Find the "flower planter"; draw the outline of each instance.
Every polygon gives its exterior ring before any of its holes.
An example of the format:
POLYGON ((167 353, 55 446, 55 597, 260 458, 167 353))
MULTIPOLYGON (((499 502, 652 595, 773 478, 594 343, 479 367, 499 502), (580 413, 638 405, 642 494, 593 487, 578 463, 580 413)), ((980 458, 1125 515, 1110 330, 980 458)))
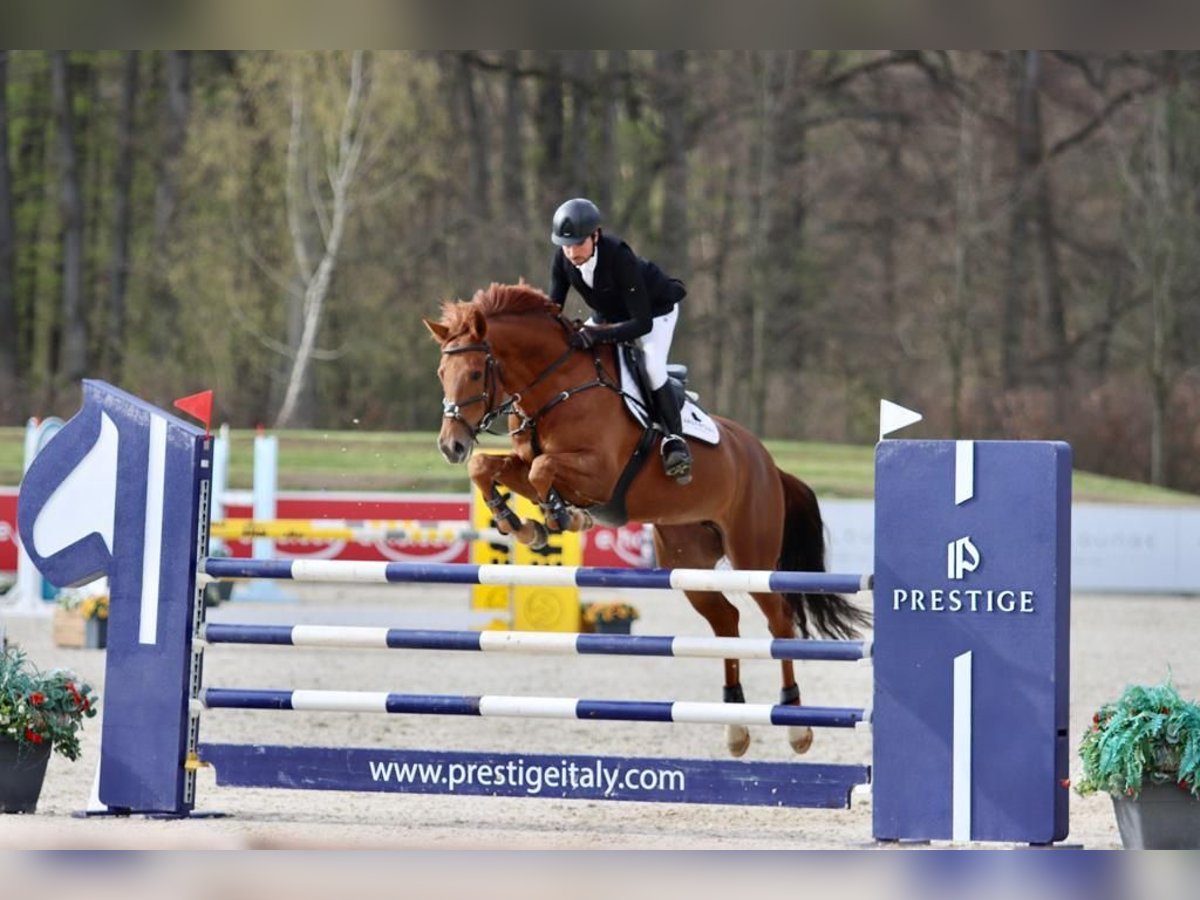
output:
POLYGON ((606 634, 631 634, 632 621, 628 619, 620 619, 611 621, 597 620, 594 624, 595 633, 606 634))
POLYGON ((0 813, 34 813, 36 809, 51 752, 50 744, 23 744, 8 738, 0 738, 0 813))
POLYGON ((1172 784, 1145 784, 1137 798, 1113 795, 1114 810, 1124 849, 1200 849, 1200 800, 1172 784))
POLYGON ((54 611, 53 624, 54 643, 60 647, 68 647, 98 649, 107 648, 107 619, 87 618, 75 611, 59 608, 54 611))

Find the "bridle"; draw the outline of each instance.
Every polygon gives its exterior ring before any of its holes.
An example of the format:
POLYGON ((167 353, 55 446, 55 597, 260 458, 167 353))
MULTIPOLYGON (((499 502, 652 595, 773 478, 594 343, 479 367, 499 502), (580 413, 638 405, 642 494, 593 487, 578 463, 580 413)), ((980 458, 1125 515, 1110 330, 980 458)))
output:
POLYGON ((455 402, 444 396, 442 403, 444 418, 448 418, 459 422, 470 431, 472 440, 476 440, 480 432, 486 431, 497 418, 508 411, 512 401, 505 403, 497 403, 500 385, 498 370, 499 364, 492 352, 489 344, 485 341, 477 344, 469 344, 445 348, 441 351, 443 355, 454 355, 470 352, 480 352, 486 354, 483 389, 480 393, 466 399, 455 402), (485 403, 484 412, 477 425, 473 425, 462 416, 462 408, 473 406, 477 403, 485 403))
MULTIPOLYGON (((469 430, 472 440, 476 440, 481 432, 486 431, 499 416, 509 413, 516 413, 521 419, 521 425, 509 434, 515 435, 527 430, 533 432, 536 448, 536 424, 538 419, 551 409, 578 393, 595 387, 604 386, 620 392, 620 388, 606 377, 598 354, 592 353, 597 372, 597 378, 558 393, 533 414, 527 414, 519 406, 522 396, 540 384, 570 359, 576 352, 571 346, 537 375, 530 383, 501 403, 496 402, 502 385, 499 362, 495 357, 487 340, 478 343, 442 348, 443 356, 471 352, 485 353, 484 391, 458 402, 443 397, 443 417, 458 421, 469 430), (474 426, 463 417, 462 410, 477 403, 485 403, 485 411, 478 424, 474 426)), ((571 330, 565 319, 559 315, 558 320, 567 331, 571 330)))

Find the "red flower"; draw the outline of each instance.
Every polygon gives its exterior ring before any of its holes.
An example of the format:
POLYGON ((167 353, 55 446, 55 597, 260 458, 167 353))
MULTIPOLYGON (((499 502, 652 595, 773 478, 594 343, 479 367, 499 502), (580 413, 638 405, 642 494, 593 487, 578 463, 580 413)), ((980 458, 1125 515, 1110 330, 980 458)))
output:
POLYGON ((39 744, 43 743, 43 736, 35 732, 28 727, 25 732, 25 739, 32 743, 39 744))
POLYGON ((31 692, 29 699, 33 706, 41 706, 45 701, 45 696, 42 692, 31 692))
POLYGON ((1071 780, 1068 778, 1060 779, 1059 786, 1065 789, 1069 789, 1071 785, 1071 780))

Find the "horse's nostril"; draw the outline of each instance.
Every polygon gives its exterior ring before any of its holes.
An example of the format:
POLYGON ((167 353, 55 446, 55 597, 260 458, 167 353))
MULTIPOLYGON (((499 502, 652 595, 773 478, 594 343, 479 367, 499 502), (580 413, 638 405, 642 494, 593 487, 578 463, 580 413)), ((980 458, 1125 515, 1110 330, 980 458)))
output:
POLYGON ((464 444, 460 441, 456 440, 453 444, 453 450, 456 456, 460 456, 464 454, 466 449, 464 444))

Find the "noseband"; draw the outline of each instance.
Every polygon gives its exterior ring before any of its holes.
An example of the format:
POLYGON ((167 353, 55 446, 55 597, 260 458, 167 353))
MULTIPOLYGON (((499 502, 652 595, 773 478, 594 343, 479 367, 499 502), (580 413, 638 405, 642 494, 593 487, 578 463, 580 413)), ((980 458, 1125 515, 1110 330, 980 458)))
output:
POLYGON ((470 352, 480 352, 485 354, 484 391, 469 398, 456 402, 443 397, 443 417, 457 421, 464 425, 471 433, 472 440, 476 439, 480 432, 487 430, 497 417, 506 412, 507 404, 493 405, 497 393, 499 364, 493 355, 487 342, 441 349, 442 355, 453 355, 470 352), (477 425, 473 425, 462 416, 462 409, 477 403, 485 404, 484 414, 477 425))

